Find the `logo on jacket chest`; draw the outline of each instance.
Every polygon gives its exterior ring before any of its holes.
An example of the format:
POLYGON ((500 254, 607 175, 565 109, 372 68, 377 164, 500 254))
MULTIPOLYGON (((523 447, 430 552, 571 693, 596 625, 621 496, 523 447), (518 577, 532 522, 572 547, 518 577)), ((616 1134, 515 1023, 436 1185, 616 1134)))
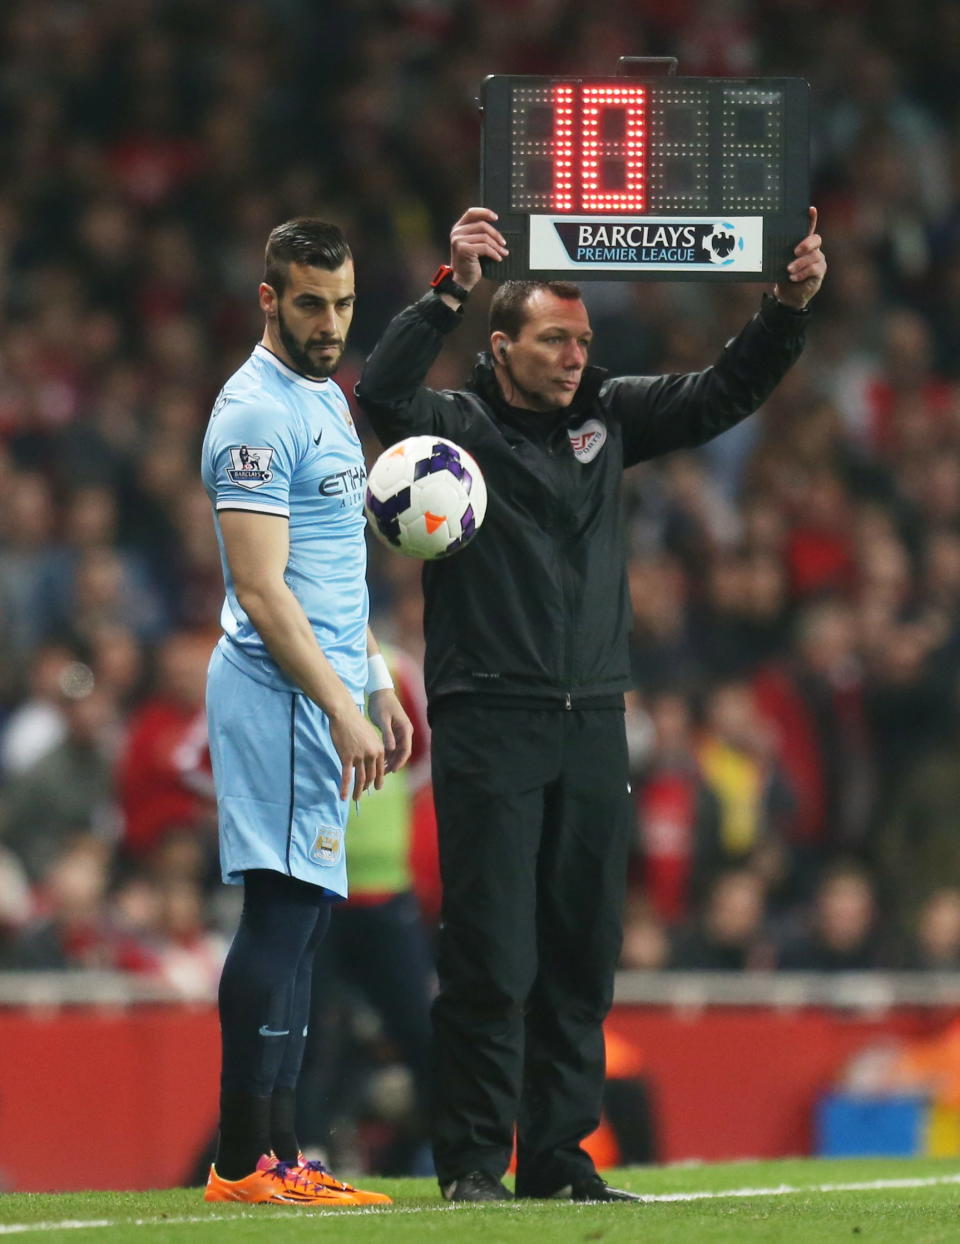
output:
POLYGON ((607 438, 607 430, 601 422, 595 419, 589 419, 578 428, 568 429, 568 435, 573 452, 578 461, 585 464, 591 462, 600 452, 607 438))

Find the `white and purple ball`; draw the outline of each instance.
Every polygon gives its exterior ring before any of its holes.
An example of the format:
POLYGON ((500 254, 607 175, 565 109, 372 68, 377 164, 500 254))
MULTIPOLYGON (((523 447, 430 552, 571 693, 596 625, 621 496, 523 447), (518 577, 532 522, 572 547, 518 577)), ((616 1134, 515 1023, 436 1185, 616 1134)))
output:
POLYGON ((384 544, 403 555, 428 560, 446 557, 462 549, 474 538, 484 519, 487 501, 486 487, 480 468, 472 456, 456 444, 442 437, 425 435, 406 438, 385 450, 372 466, 367 479, 365 509, 372 530, 384 544))

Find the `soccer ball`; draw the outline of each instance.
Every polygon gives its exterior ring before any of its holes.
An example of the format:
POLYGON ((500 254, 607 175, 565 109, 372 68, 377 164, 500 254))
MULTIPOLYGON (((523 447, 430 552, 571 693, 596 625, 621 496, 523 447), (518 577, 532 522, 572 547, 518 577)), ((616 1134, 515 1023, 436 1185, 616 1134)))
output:
POLYGON ((480 469, 472 456, 456 444, 439 436, 414 436, 403 440, 385 450, 372 466, 367 480, 365 508, 372 530, 383 543, 403 555, 428 560, 445 557, 463 548, 474 538, 484 519, 487 501, 486 486, 480 469))

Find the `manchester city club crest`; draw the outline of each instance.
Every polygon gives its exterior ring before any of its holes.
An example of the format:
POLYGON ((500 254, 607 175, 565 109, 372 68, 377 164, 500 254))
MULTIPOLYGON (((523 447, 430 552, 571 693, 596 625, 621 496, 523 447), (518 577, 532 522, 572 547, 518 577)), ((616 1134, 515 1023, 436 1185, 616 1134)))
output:
POLYGON ((320 827, 318 831, 310 854, 312 859, 320 865, 333 866, 339 863, 342 854, 344 834, 343 830, 337 827, 320 827))
POLYGON ((270 448, 242 445, 229 448, 231 464, 226 473, 231 482, 245 488, 254 489, 269 483, 273 478, 273 472, 269 469, 274 451, 270 448))

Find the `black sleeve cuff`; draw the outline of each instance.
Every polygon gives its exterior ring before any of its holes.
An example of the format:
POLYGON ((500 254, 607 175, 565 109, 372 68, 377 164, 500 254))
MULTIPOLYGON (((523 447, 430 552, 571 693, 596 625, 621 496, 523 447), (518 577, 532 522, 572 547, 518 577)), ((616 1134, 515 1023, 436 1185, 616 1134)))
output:
POLYGON ((759 314, 762 321, 771 331, 788 336, 804 332, 811 315, 809 304, 801 309, 793 308, 781 303, 773 294, 765 292, 763 295, 759 314))
POLYGON ((432 289, 413 305, 415 309, 435 330, 445 334, 451 332, 462 321, 462 309, 454 310, 447 305, 432 289))

